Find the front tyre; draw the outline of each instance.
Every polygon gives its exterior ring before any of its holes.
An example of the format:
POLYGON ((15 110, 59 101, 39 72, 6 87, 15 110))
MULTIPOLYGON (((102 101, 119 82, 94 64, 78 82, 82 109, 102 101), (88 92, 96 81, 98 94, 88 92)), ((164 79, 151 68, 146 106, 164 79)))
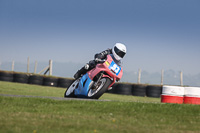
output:
POLYGON ((112 82, 111 79, 107 78, 102 78, 98 83, 96 88, 90 88, 88 94, 88 98, 94 99, 98 99, 105 93, 109 86, 112 82))
POLYGON ((74 91, 78 86, 80 79, 80 78, 76 80, 68 87, 69 88, 65 91, 64 96, 64 97, 68 98, 77 97, 74 95, 74 91))

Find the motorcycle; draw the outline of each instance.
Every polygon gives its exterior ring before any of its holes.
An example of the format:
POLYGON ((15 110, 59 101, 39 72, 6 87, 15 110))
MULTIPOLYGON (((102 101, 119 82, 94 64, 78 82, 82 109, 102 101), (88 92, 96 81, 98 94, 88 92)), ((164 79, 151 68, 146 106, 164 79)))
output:
POLYGON ((112 90, 112 86, 116 81, 120 80, 123 74, 123 68, 116 64, 111 56, 112 55, 107 55, 107 56, 106 60, 102 60, 102 63, 97 64, 96 67, 89 71, 81 77, 76 80, 73 82, 72 83, 65 92, 64 97, 69 98, 82 98, 99 99, 105 92, 111 88, 112 90))

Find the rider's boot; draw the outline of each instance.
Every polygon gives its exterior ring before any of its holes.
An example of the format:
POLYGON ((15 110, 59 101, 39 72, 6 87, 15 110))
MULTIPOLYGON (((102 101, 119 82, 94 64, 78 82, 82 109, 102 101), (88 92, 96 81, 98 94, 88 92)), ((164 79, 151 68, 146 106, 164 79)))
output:
POLYGON ((74 78, 77 79, 80 77, 82 76, 80 75, 83 75, 88 71, 89 67, 89 65, 87 64, 75 73, 74 78))

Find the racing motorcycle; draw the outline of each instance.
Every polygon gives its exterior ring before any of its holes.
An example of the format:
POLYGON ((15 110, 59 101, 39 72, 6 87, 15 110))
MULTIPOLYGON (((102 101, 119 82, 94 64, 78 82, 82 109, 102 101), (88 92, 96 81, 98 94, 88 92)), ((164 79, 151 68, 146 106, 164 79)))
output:
POLYGON ((99 99, 107 90, 112 89, 112 85, 117 81, 120 80, 123 74, 123 68, 116 64, 111 56, 112 55, 107 55, 107 58, 104 60, 102 60, 102 63, 97 64, 95 68, 89 71, 81 77, 76 80, 73 82, 72 83, 65 92, 64 95, 64 97, 69 98, 84 98, 99 99))

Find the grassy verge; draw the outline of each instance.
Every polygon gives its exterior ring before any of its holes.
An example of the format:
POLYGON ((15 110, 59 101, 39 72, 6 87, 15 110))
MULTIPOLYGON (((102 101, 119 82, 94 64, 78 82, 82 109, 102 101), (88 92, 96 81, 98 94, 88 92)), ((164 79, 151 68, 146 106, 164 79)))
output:
POLYGON ((21 95, 25 95, 42 96, 46 96, 63 97, 64 95, 64 93, 65 89, 63 88, 50 87, 44 86, 35 85, 25 84, 10 82, 4 82, 0 81, 0 94, 6 94, 21 95))
MULTIPOLYGON (((53 87, 41 86, 36 85, 24 84, 9 82, 1 82, 0 80, 0 94, 7 94, 20 95, 24 95, 41 96, 46 96, 59 97, 63 97, 66 89, 64 88, 53 87)), ((110 94, 106 93, 99 99, 106 100, 111 100, 127 102, 155 102, 160 103, 160 99, 159 98, 139 97, 130 96, 120 95, 110 94)))
MULTIPOLYGON (((107 94, 103 95, 102 99, 115 100, 113 101, 106 101, 102 102, 98 101, 82 101, 70 100, 65 101, 48 99, 34 98, 26 98, 8 97, 0 96, 0 132, 21 132, 34 133, 40 132, 44 133, 55 132, 68 132, 73 133, 78 132, 89 133, 134 132, 175 132, 173 133, 182 132, 200 132, 200 106, 195 105, 162 104, 154 99, 143 97, 124 96, 107 94), (153 100, 150 102, 158 102, 156 103, 144 103, 153 100), (142 101, 140 102, 134 102, 136 101, 142 101)), ((8 94, 29 95, 38 94, 38 95, 62 97, 65 90, 62 88, 45 87, 41 90, 40 86, 12 83, 0 82, 0 94, 8 94), (47 91, 46 89, 50 90, 52 91, 47 91)))

